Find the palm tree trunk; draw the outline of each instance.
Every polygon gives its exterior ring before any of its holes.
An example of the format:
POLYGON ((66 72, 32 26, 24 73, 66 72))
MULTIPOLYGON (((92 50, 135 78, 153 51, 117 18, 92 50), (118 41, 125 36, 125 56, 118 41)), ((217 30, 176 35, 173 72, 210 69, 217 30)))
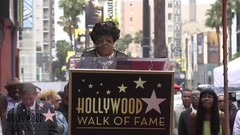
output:
POLYGON ((219 28, 216 28, 217 37, 218 43, 218 66, 220 66, 221 62, 221 56, 220 51, 221 53, 220 48, 221 48, 220 45, 221 47, 220 42, 220 32, 219 28))
POLYGON ((70 41, 70 47, 73 52, 73 45, 72 40, 73 42, 72 33, 73 35, 72 25, 71 27, 70 25, 68 34, 70 41))
POLYGON ((237 30, 236 37, 237 37, 236 41, 237 39, 237 50, 235 51, 240 52, 240 32, 239 34, 240 28, 240 12, 235 12, 237 13, 236 16, 237 20, 236 18, 237 30))
POLYGON ((232 59, 232 29, 231 24, 229 27, 228 25, 229 37, 229 61, 233 60, 232 59))
POLYGON ((155 34, 154 41, 154 57, 157 58, 166 58, 167 56, 166 44, 165 27, 165 0, 154 0, 154 36, 155 34))

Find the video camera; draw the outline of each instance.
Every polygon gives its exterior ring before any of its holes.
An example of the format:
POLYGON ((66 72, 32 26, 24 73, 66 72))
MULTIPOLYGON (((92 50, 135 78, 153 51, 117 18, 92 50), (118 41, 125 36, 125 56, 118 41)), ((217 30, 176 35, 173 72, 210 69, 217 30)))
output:
POLYGON ((229 101, 230 100, 234 102, 237 101, 236 92, 230 92, 228 93, 229 97, 229 101))

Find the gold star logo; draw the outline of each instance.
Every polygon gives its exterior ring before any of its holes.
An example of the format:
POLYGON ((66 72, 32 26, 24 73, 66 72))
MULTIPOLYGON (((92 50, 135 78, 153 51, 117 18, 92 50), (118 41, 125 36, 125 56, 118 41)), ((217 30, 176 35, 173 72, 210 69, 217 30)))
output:
POLYGON ((109 91, 108 89, 106 92, 107 95, 110 95, 111 93, 110 89, 109 91))
POLYGON ((125 89, 128 88, 123 85, 125 84, 123 84, 119 87, 118 88, 120 89, 119 93, 122 92, 126 93, 125 89))
POLYGON ((93 85, 92 84, 87 85, 90 86, 88 87, 92 89, 93 87, 93 85))
POLYGON ((143 84, 147 82, 146 81, 142 81, 141 77, 138 77, 140 78, 136 81, 134 81, 137 85, 136 84, 136 88, 140 87, 144 89, 144 88, 143 84))

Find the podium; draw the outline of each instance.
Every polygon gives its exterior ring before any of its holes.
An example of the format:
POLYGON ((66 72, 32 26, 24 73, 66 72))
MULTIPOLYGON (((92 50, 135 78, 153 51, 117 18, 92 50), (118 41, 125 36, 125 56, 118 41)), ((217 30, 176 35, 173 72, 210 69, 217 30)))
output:
POLYGON ((174 74, 173 70, 174 62, 166 59, 127 59, 81 58, 75 68, 70 70, 69 85, 70 83, 69 94, 69 134, 72 135, 119 135, 147 135, 145 134, 154 135, 161 134, 165 135, 172 134, 173 114, 174 74))

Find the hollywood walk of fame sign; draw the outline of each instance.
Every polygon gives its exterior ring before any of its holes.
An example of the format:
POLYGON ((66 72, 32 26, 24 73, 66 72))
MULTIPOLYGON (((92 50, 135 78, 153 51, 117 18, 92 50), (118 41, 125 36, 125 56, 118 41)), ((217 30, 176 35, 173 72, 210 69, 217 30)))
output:
POLYGON ((132 70, 121 70, 78 69, 74 70, 70 70, 70 76, 69 115, 69 134, 97 135, 95 134, 104 135, 147 135, 165 135, 172 134, 173 100, 173 90, 174 72, 170 71, 154 71, 132 70))

